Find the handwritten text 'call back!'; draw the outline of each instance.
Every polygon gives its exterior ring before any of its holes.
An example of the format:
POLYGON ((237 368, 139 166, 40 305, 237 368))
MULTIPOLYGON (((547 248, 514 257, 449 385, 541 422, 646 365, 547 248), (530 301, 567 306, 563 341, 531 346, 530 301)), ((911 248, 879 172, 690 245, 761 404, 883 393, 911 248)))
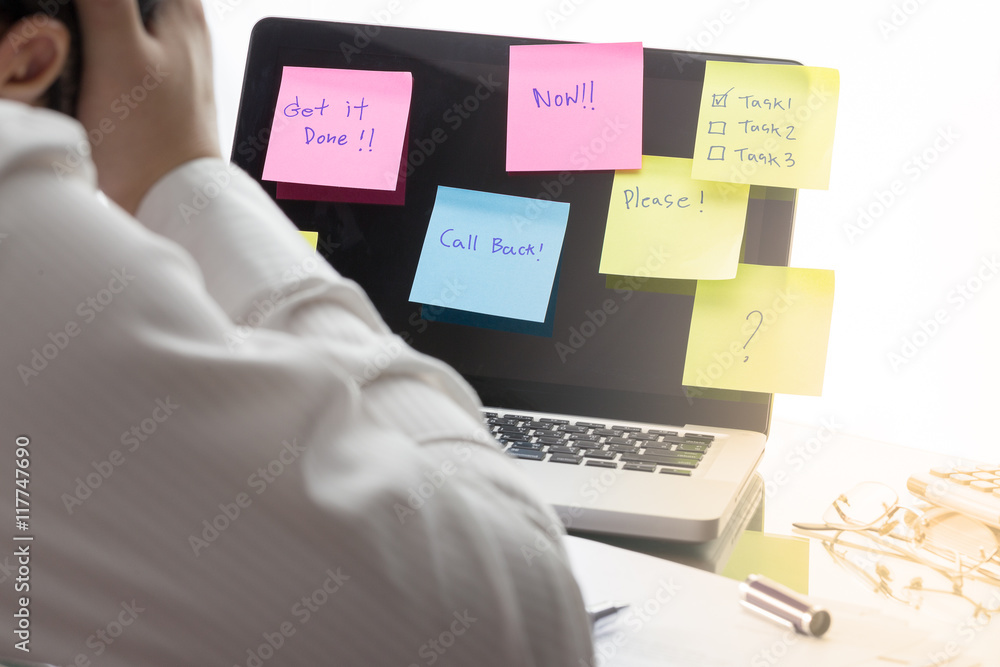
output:
MULTIPOLYGON (((308 126, 304 126, 305 144, 346 146, 349 141, 347 134, 340 134, 324 132, 319 132, 308 126)), ((283 111, 284 116, 291 118, 299 117, 306 118, 317 116, 325 117, 325 113, 330 107, 325 98, 321 100, 320 104, 312 107, 302 107, 296 95, 295 101, 287 105, 283 111)), ((355 120, 363 122, 364 111, 369 107, 362 96, 360 104, 352 105, 349 101, 345 101, 346 109, 345 118, 351 118, 353 111, 355 120)), ((359 140, 363 146, 357 150, 361 151, 366 145, 369 151, 373 151, 374 128, 361 129, 359 140)))
MULTIPOLYGON (((503 237, 492 237, 491 255, 498 254, 512 256, 531 256, 536 257, 536 262, 541 260, 536 256, 542 253, 544 243, 539 243, 537 247, 533 244, 521 245, 505 245, 503 237)), ((453 228, 448 228, 440 235, 439 242, 443 247, 474 252, 478 251, 479 234, 458 235, 453 228)))

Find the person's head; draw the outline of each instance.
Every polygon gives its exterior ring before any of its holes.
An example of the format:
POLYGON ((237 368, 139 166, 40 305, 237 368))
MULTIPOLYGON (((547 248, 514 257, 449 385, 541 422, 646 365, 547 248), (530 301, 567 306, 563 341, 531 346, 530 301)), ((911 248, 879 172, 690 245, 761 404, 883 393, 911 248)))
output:
POLYGON ((77 17, 73 0, 0 0, 0 99, 11 99, 34 105, 45 106, 71 115, 75 114, 80 78, 80 43, 77 17))

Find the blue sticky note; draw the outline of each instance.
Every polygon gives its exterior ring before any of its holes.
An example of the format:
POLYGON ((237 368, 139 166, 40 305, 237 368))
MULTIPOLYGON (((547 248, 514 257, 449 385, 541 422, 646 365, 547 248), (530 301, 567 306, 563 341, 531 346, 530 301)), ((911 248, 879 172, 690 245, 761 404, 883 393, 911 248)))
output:
MULTIPOLYGON (((536 322, 481 314, 441 307, 424 305, 421 310, 421 317, 427 321, 438 322, 483 328, 512 333, 523 334, 545 337, 553 337, 556 301, 554 297, 549 299, 549 304, 544 321, 536 322)), ((553 295, 558 291, 559 273, 557 268, 552 291, 553 295)))
POLYGON ((412 302, 501 317, 538 322, 545 322, 568 219, 569 204, 564 203, 439 186, 409 298, 412 302))

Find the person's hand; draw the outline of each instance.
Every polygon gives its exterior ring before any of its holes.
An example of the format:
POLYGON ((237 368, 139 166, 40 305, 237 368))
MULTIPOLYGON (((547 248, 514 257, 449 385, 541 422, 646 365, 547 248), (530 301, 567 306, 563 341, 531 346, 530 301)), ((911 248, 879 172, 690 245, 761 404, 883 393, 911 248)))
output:
POLYGON ((220 156, 216 125, 210 42, 201 0, 164 0, 157 6, 148 30, 142 25, 136 0, 75 0, 81 23, 83 68, 77 117, 88 133, 101 189, 125 210, 134 213, 146 192, 165 174, 191 159, 220 156))

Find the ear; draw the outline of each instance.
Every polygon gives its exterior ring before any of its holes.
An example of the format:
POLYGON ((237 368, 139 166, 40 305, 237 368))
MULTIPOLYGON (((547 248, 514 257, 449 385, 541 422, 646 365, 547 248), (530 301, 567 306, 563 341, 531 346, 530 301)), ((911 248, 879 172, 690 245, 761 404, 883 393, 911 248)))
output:
POLYGON ((37 14, 21 19, 7 30, 0 42, 0 98, 21 101, 28 104, 34 104, 40 102, 49 88, 61 74, 65 66, 70 44, 70 33, 63 23, 44 14, 37 14))

